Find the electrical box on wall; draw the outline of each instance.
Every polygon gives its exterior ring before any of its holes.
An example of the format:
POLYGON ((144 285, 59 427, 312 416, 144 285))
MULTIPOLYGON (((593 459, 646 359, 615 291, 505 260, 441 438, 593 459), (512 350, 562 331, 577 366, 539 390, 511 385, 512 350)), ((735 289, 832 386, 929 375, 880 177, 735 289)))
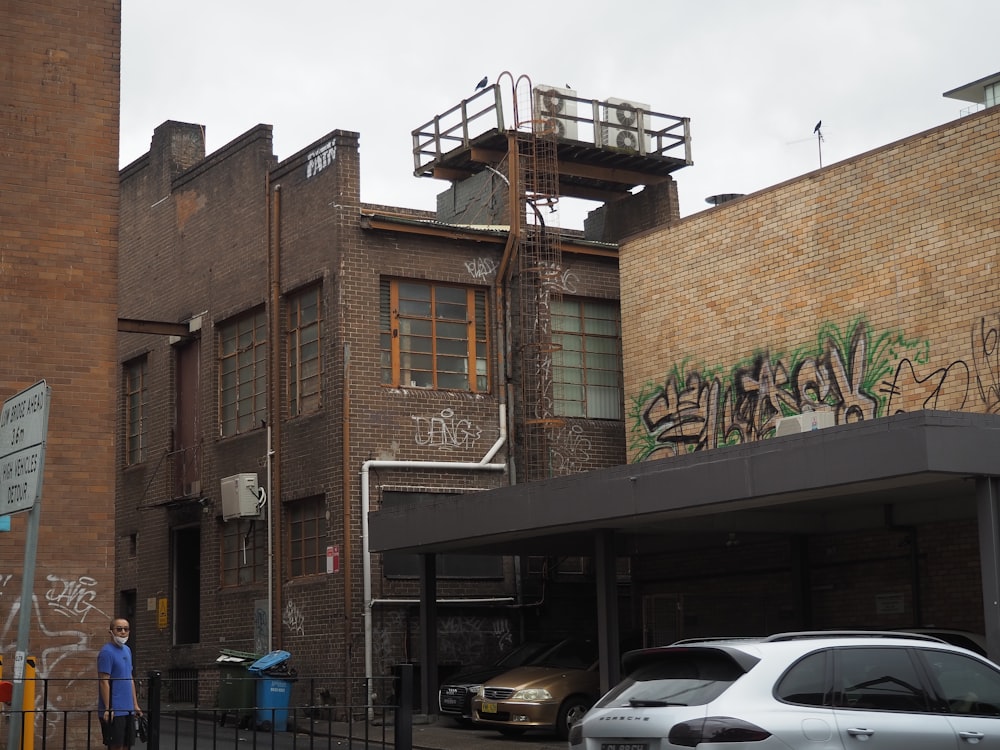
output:
POLYGON ((243 473, 221 478, 222 515, 224 520, 243 519, 261 519, 263 516, 258 493, 257 474, 249 473, 243 473))
POLYGON ((827 410, 823 412, 811 411, 787 417, 779 418, 776 424, 775 437, 812 431, 835 426, 835 415, 827 410))

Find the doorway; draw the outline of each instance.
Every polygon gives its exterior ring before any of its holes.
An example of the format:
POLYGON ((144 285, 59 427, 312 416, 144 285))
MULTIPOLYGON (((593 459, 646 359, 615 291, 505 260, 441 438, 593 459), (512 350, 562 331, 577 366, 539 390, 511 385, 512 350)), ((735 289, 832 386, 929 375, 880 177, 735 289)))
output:
POLYGON ((173 622, 173 645, 200 643, 200 594, 201 590, 200 571, 200 526, 191 526, 173 529, 171 537, 172 566, 173 622))

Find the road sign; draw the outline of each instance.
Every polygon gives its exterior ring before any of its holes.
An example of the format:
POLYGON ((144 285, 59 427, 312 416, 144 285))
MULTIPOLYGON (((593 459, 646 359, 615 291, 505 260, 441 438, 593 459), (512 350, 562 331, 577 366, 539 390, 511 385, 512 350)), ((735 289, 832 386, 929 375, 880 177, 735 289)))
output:
POLYGON ((40 494, 51 391, 43 380, 4 402, 0 417, 0 516, 30 509, 34 506, 40 494))

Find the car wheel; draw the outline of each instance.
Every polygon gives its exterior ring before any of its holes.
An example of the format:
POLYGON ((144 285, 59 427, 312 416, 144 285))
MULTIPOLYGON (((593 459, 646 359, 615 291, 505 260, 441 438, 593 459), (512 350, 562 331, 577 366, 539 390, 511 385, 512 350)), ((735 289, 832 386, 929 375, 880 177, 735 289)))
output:
POLYGON ((498 729, 499 733, 505 737, 514 738, 519 737, 523 735, 526 730, 522 728, 507 727, 498 729))
POLYGON ((582 718, 592 705, 593 701, 586 696, 579 695, 569 697, 560 708, 557 720, 556 729, 558 736, 560 740, 567 740, 570 728, 578 721, 582 718))

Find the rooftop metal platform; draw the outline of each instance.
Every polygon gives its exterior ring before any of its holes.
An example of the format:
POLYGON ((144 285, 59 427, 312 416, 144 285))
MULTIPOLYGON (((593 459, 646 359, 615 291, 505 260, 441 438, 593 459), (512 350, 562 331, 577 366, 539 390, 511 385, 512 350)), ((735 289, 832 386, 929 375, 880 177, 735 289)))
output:
POLYGON ((531 101, 525 102, 528 115, 520 118, 513 98, 505 99, 500 85, 494 83, 412 131, 415 176, 458 181, 501 163, 507 155, 510 131, 525 131, 556 140, 560 196, 606 201, 624 195, 636 187, 665 181, 673 171, 692 164, 689 119, 651 111, 645 105, 618 99, 601 100, 578 98, 572 90, 546 86, 531 88, 531 101))

